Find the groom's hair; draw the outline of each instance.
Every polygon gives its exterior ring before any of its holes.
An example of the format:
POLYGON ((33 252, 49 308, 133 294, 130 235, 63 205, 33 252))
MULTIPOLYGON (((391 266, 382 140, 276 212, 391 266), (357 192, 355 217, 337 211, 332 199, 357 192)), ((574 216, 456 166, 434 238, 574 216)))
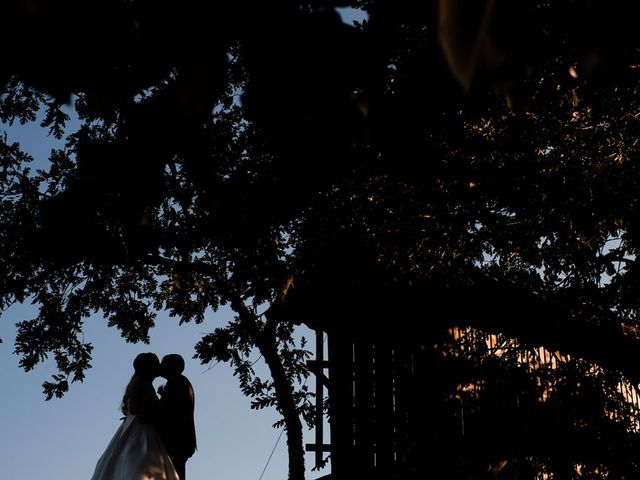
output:
POLYGON ((182 356, 178 354, 168 354, 163 357, 161 364, 163 368, 166 368, 177 373, 177 374, 181 374, 184 370, 185 366, 185 362, 182 356))

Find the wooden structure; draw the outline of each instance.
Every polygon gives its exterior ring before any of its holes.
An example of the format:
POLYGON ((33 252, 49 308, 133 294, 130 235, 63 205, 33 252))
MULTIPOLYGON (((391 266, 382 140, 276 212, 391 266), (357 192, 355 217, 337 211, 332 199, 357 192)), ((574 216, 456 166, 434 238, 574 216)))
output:
MULTIPOLYGON (((316 412, 315 443, 307 445, 307 451, 315 451, 315 467, 321 469, 330 453, 331 479, 434 478, 461 479, 474 478, 475 471, 496 472, 494 478, 514 478, 519 468, 516 459, 520 448, 534 452, 542 458, 553 456, 554 449, 561 449, 572 434, 563 422, 568 407, 564 397, 573 394, 559 382, 559 369, 573 370, 573 360, 542 348, 524 348, 512 340, 468 329, 449 329, 446 347, 430 348, 417 342, 410 345, 388 343, 382 339, 362 341, 329 334, 326 350, 323 331, 316 331, 316 359, 308 363, 316 378, 316 412), (323 427, 326 414, 330 428, 330 443, 324 443, 323 427), (328 395, 328 413, 324 408, 325 390, 328 395), (531 384, 532 377, 538 380, 531 384)), ((605 422, 625 421, 630 434, 637 434, 640 400, 636 387, 621 379, 612 396, 618 395, 619 407, 603 413, 605 422)), ((586 377, 598 375, 597 367, 586 367, 586 377)))
POLYGON ((417 374, 415 360, 408 351, 379 344, 374 345, 354 342, 337 337, 329 338, 328 347, 328 360, 323 357, 325 349, 322 332, 316 332, 316 359, 309 362, 309 367, 316 377, 316 412, 315 443, 307 445, 307 450, 315 452, 315 468, 322 468, 326 462, 325 454, 329 452, 333 478, 351 478, 363 476, 384 475, 399 471, 411 446, 409 441, 416 436, 410 430, 411 422, 417 420, 410 415, 418 393, 411 378, 417 374), (323 443, 324 415, 323 400, 325 388, 328 393, 328 420, 330 427, 330 444, 323 443))

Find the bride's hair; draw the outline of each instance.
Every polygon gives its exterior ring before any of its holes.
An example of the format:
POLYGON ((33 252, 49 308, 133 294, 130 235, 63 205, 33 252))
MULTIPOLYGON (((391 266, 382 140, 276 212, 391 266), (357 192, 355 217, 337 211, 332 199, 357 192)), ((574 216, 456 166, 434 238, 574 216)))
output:
POLYGON ((127 389, 128 391, 128 386, 127 388, 123 396, 120 409, 123 415, 128 415, 127 402, 128 399, 126 391, 127 389))
POLYGON ((129 388, 134 379, 139 378, 152 381, 159 375, 160 367, 160 363, 158 358, 153 352, 145 352, 147 353, 142 353, 136 356, 133 363, 134 373, 126 387, 121 406, 121 410, 124 415, 128 415, 128 408, 127 408, 129 388))

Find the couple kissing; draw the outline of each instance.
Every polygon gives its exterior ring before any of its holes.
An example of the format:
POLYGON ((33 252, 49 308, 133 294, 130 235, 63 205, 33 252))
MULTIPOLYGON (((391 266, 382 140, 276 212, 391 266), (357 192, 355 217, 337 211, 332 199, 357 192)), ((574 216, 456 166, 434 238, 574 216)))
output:
POLYGON ((196 450, 196 440, 194 420, 194 390, 188 379, 182 374, 185 366, 184 359, 178 354, 165 355, 161 363, 154 353, 148 352, 139 354, 133 362, 134 373, 125 391, 122 403, 123 421, 99 460, 91 480, 186 480, 185 469, 186 462, 196 450), (159 398, 152 383, 159 376, 166 378, 166 384, 158 388, 159 398))

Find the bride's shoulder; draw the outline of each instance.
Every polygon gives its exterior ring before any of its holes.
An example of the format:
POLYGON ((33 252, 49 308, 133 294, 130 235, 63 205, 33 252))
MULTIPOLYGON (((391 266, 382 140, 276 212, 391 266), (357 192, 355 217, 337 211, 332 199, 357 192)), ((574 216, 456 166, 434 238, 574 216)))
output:
POLYGON ((152 383, 146 380, 138 378, 133 378, 130 382, 127 387, 127 393, 133 395, 140 395, 149 394, 149 392, 155 393, 154 387, 153 387, 152 383))
POLYGON ((127 388, 126 398, 127 410, 130 414, 138 414, 149 411, 154 408, 154 406, 158 401, 155 391, 151 382, 141 379, 134 378, 130 382, 127 388))

